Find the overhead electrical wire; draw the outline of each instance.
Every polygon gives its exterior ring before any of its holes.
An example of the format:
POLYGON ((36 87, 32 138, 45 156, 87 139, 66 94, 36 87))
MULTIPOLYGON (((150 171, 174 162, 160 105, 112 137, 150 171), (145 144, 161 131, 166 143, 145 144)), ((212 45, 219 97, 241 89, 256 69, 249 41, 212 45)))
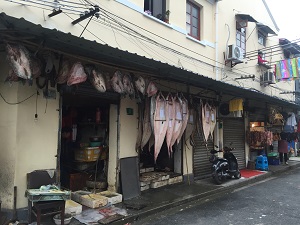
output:
MULTIPOLYGON (((123 18, 120 18, 120 17, 109 12, 110 13, 120 19, 132 25, 134 25, 143 30, 169 42, 180 47, 184 49, 192 52, 203 57, 212 61, 217 62, 216 60, 210 58, 198 53, 183 46, 177 44, 152 32, 147 30, 128 21, 123 18)), ((37 3, 33 1, 27 0, 35 4, 39 4, 50 7, 54 7, 53 6, 41 4, 42 3, 37 3)), ((236 70, 246 74, 253 75, 239 69, 234 69, 236 70)), ((198 61, 199 60, 192 57, 184 54, 186 58, 186 56, 191 59, 198 61)), ((173 53, 179 54, 177 53, 181 54, 183 53, 176 51, 173 53)), ((88 3, 92 6, 93 4, 85 0, 84 1, 88 3)), ((207 63, 210 66, 214 68, 215 66, 211 64, 207 63)), ((89 30, 89 32, 99 39, 98 37, 91 32, 89 30)), ((65 9, 67 10, 74 11, 73 9, 65 9)), ((222 70, 224 70, 225 69, 221 67, 217 67, 220 68, 222 70)), ((226 65, 220 62, 217 63, 219 63, 226 66, 226 65)), ((15 3, 21 4, 23 3, 16 2, 15 3)), ((203 61, 199 61, 201 62, 202 63, 206 63, 203 61)), ((168 48, 169 47, 164 46, 164 48, 168 48)), ((231 71, 226 71, 231 73, 233 72, 231 71)), ((62 0, 65 2, 69 2, 69 1, 66 1, 62 0)), ((101 9, 106 11, 105 9, 101 8, 101 9)), ((101 41, 105 43, 104 41, 100 39, 101 41)), ((74 2, 70 2, 71 3, 76 4, 74 3, 74 2)), ((86 6, 85 4, 81 4, 85 6, 86 6)), ((236 73, 236 74, 241 75, 241 74, 236 73)), ((31 6, 33 5, 29 5, 27 6, 31 6)), ((81 3, 75 3, 78 4, 79 4, 81 3)), ((66 12, 65 14, 67 15, 66 12)), ((86 9, 85 7, 84 9, 86 9)))

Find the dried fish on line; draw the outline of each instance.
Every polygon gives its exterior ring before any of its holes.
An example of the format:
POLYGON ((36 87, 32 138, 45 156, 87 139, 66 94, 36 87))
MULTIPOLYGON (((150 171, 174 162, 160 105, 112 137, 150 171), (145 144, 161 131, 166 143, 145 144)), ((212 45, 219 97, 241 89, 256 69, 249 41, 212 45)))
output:
POLYGON ((175 104, 175 122, 174 129, 171 142, 171 146, 170 150, 172 150, 172 147, 175 143, 179 135, 180 135, 181 129, 183 122, 182 104, 182 101, 177 94, 174 100, 175 104))
POLYGON ((135 93, 135 92, 131 76, 129 73, 125 73, 123 77, 123 85, 125 92, 126 93, 132 98, 134 97, 135 93))
POLYGON ((157 94, 158 90, 157 86, 156 85, 153 81, 150 81, 147 88, 147 93, 148 97, 150 97, 156 94, 157 94))
POLYGON ((144 147, 148 142, 150 138, 152 132, 150 118, 150 99, 146 97, 145 106, 144 112, 143 119, 142 136, 141 145, 140 145, 142 150, 144 147))
POLYGON ((25 79, 32 79, 32 75, 30 57, 29 51, 23 46, 21 45, 12 45, 8 44, 6 45, 7 57, 14 72, 18 77, 25 79))
POLYGON ((142 93, 144 96, 146 88, 146 83, 143 77, 141 76, 140 75, 136 81, 135 80, 135 85, 138 91, 142 93))
POLYGON ((93 69, 91 72, 90 80, 92 84, 95 88, 97 90, 102 93, 106 91, 106 87, 105 80, 103 74, 103 73, 96 69, 93 69))
POLYGON ((67 84, 69 86, 76 84, 82 83, 86 81, 87 77, 87 74, 85 73, 83 65, 82 66, 81 62, 78 62, 74 63, 70 71, 70 75, 68 79, 67 84))
POLYGON ((123 75, 118 69, 114 74, 112 78, 111 79, 111 85, 114 91, 120 94, 124 94, 125 92, 125 90, 123 84, 123 75))
POLYGON ((178 135, 177 139, 177 143, 178 145, 186 128, 188 120, 188 113, 189 115, 188 106, 188 102, 183 96, 182 101, 182 124, 179 135, 178 135))
POLYGON ((166 136, 166 142, 167 144, 169 157, 171 156, 172 148, 171 143, 174 130, 175 122, 175 103, 174 99, 170 93, 169 93, 166 99, 168 106, 168 115, 169 119, 167 131, 166 136))
POLYGON ((169 119, 168 116, 168 104, 166 104, 166 101, 163 95, 160 92, 156 98, 156 109, 154 115, 154 134, 155 138, 154 151, 154 160, 155 162, 157 158, 160 151, 165 138, 168 126, 169 119))

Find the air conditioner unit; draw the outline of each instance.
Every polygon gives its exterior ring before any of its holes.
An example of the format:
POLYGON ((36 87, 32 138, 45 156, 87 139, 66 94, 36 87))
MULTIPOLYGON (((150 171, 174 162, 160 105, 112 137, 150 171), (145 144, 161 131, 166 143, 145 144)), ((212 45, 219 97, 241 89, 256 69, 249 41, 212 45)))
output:
POLYGON ((261 74, 261 83, 264 84, 275 84, 275 77, 273 72, 271 71, 266 71, 265 74, 264 72, 262 76, 261 74))
POLYGON ((235 45, 229 45, 228 48, 228 53, 227 60, 236 61, 242 61, 243 57, 243 52, 241 48, 235 45))

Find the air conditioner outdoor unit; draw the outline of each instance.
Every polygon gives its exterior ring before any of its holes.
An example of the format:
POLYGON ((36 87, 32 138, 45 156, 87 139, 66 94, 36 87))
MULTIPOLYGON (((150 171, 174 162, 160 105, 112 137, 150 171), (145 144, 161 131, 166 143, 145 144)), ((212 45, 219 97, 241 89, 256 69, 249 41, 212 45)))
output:
POLYGON ((261 83, 264 84, 275 84, 275 77, 273 72, 271 71, 266 71, 261 77, 261 83))
POLYGON ((235 45, 229 45, 228 48, 228 55, 227 60, 236 61, 242 61, 243 57, 243 52, 241 48, 235 45))

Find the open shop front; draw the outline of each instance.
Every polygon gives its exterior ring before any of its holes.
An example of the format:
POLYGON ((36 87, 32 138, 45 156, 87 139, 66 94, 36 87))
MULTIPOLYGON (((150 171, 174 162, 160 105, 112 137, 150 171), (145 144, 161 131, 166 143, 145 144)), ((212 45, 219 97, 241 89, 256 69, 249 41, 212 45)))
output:
POLYGON ((111 105, 119 102, 119 96, 112 93, 97 93, 90 84, 86 83, 81 85, 75 89, 61 91, 61 109, 62 113, 61 128, 60 159, 61 183, 62 187, 75 191, 86 189, 96 191, 102 191, 107 189, 108 160, 109 152, 109 122, 110 118, 109 114, 111 105))
POLYGON ((249 116, 249 128, 247 137, 247 141, 249 145, 250 149, 250 155, 248 164, 248 168, 254 169, 265 170, 269 170, 269 165, 273 165, 288 164, 288 160, 290 156, 297 156, 298 143, 297 122, 299 119, 293 111, 285 111, 278 107, 270 106, 259 116, 249 116))

